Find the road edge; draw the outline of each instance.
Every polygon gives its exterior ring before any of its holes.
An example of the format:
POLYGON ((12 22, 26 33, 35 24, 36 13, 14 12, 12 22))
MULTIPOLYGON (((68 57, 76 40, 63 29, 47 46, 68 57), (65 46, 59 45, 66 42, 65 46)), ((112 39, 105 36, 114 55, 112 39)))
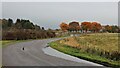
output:
POLYGON ((93 66, 104 66, 102 65, 85 60, 81 59, 80 59, 76 57, 66 54, 63 53, 57 50, 50 47, 45 47, 47 48, 43 48, 42 50, 45 54, 56 57, 60 58, 71 61, 81 63, 79 62, 83 62, 91 64, 93 66))

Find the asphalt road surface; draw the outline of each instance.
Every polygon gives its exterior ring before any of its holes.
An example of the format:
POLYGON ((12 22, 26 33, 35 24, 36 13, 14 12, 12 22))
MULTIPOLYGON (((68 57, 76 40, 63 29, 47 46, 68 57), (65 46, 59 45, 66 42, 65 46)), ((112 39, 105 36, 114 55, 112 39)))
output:
POLYGON ((61 58, 55 57, 45 54, 43 54, 45 53, 41 50, 48 45, 46 44, 52 41, 57 40, 59 39, 55 38, 54 39, 50 39, 36 40, 25 42, 17 43, 9 46, 5 48, 3 48, 2 57, 2 65, 5 66, 93 66, 95 65, 90 65, 92 64, 82 62, 80 63, 68 60, 63 59, 61 58), (24 46, 24 51, 23 49, 24 46))

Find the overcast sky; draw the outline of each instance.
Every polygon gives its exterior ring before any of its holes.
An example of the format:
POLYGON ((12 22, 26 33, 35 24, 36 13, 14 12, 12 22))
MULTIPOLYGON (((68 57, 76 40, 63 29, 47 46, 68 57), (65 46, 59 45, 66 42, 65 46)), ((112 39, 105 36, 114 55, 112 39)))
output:
POLYGON ((24 19, 28 19, 34 23, 40 25, 41 27, 44 26, 46 28, 50 28, 54 29, 59 28, 59 24, 62 22, 64 22, 68 23, 72 21, 80 21, 78 22, 87 21, 97 21, 104 25, 108 24, 111 25, 118 25, 118 3, 116 2, 73 2, 69 3, 65 2, 58 2, 60 3, 56 2, 3 2, 2 5, 2 15, 3 13, 2 17, 5 18, 12 18, 14 20, 18 19, 16 18, 24 19))
POLYGON ((119 0, 0 0, 3 2, 119 2, 119 0))

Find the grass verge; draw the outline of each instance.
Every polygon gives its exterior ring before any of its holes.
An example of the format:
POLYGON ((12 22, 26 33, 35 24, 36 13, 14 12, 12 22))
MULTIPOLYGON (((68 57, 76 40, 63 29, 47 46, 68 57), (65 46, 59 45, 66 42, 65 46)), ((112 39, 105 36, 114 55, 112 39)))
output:
POLYGON ((1 42, 0 40, 1 47, 4 48, 12 44, 23 42, 30 41, 32 40, 2 40, 1 42))
POLYGON ((64 44, 60 44, 59 41, 57 41, 49 43, 49 46, 57 50, 66 54, 68 54, 76 57, 90 61, 100 64, 105 65, 103 66, 114 67, 120 67, 119 62, 120 64, 120 61, 116 61, 105 58, 100 56, 88 53, 82 51, 76 48, 69 46, 68 46, 64 44))

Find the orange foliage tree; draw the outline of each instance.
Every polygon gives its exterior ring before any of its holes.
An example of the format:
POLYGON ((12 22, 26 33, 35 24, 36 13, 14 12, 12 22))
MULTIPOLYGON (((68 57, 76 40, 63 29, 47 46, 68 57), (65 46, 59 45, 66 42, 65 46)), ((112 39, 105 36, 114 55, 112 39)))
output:
POLYGON ((67 31, 69 27, 66 23, 62 22, 60 25, 60 27, 62 30, 63 31, 67 31))
POLYGON ((80 30, 88 32, 87 31, 99 32, 102 28, 101 24, 97 22, 82 22, 80 27, 79 22, 72 21, 74 22, 70 22, 68 26, 67 24, 62 22, 60 25, 60 27, 63 31, 67 31, 67 30, 71 32, 72 31, 76 31, 76 32, 80 30))
POLYGON ((82 22, 81 25, 83 31, 84 29, 87 33, 88 30, 91 30, 92 26, 91 28, 91 22, 82 22))
POLYGON ((91 28, 92 26, 91 30, 94 32, 99 32, 101 30, 99 29, 103 29, 102 28, 101 24, 96 22, 92 22, 91 28))

